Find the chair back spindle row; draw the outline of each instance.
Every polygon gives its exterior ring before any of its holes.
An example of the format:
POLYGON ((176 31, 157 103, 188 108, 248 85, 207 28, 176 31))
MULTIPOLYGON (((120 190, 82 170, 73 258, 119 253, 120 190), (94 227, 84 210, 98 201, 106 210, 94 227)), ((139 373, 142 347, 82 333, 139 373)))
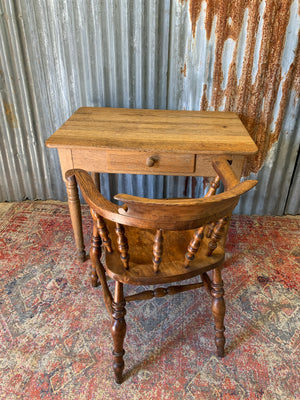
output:
POLYGON ((117 246, 122 264, 127 271, 129 267, 129 247, 124 226, 134 227, 137 229, 154 230, 155 232, 152 250, 152 261, 154 272, 158 272, 162 261, 163 251, 163 231, 186 231, 195 230, 191 240, 186 245, 186 252, 181 266, 188 268, 199 250, 205 234, 208 239, 204 241, 207 248, 204 252, 207 256, 211 255, 218 245, 218 241, 225 237, 230 216, 238 201, 241 194, 246 192, 256 185, 256 181, 245 181, 240 183, 231 167, 227 157, 217 157, 212 163, 217 175, 213 180, 204 198, 200 199, 147 199, 124 194, 119 194, 113 197, 125 204, 121 207, 104 198, 95 186, 90 176, 86 171, 78 169, 66 171, 66 179, 72 183, 75 176, 85 200, 90 206, 95 226, 104 246, 108 253, 112 253, 112 248, 108 230, 105 223, 106 219, 116 224, 117 246), (224 185, 225 191, 217 196, 216 191, 220 184, 220 179, 224 185))

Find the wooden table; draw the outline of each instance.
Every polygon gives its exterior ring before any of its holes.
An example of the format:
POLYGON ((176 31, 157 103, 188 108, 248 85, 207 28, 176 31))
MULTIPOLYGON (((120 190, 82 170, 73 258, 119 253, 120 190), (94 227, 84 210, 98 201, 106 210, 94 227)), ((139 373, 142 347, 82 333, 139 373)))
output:
POLYGON ((93 173, 95 183, 99 186, 99 172, 162 175, 205 176, 216 176, 212 166, 212 159, 217 155, 225 155, 232 160, 232 167, 239 178, 246 156, 255 154, 258 149, 237 115, 231 112, 177 111, 86 107, 81 107, 46 141, 46 147, 58 149, 63 178, 66 183, 71 217, 78 254, 82 261, 85 257, 82 229, 80 205, 77 188, 67 183, 64 176, 67 170, 75 168, 81 168, 93 173))

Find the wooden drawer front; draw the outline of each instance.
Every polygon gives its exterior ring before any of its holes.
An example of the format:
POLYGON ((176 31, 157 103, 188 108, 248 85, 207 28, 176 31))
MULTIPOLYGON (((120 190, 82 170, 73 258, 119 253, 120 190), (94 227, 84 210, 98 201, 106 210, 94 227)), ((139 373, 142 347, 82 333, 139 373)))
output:
POLYGON ((73 164, 74 168, 81 168, 89 171, 98 172, 148 174, 170 174, 177 175, 193 174, 195 166, 195 155, 191 154, 167 153, 163 153, 143 151, 124 151, 101 149, 73 149, 72 154, 73 164))
MULTIPOLYGON (((195 175, 198 176, 208 177, 212 177, 216 176, 216 172, 213 167, 212 163, 213 159, 217 157, 217 155, 196 155, 195 175)), ((237 177, 240 178, 241 176, 244 163, 245 160, 245 156, 240 156, 227 154, 223 155, 228 158, 227 159, 233 161, 231 166, 237 177)))
POLYGON ((107 165, 110 170, 122 171, 123 170, 128 173, 147 174, 188 174, 194 172, 195 159, 195 155, 191 154, 167 153, 127 151, 109 151, 107 154, 107 165))

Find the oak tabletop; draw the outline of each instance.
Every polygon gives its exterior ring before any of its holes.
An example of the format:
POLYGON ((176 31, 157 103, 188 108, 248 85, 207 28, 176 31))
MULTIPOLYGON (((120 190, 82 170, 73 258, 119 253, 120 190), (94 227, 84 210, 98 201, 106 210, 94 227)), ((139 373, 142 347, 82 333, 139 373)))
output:
POLYGON ((81 107, 52 135, 46 140, 46 147, 53 148, 115 149, 119 150, 154 151, 201 154, 217 154, 228 153, 245 155, 256 154, 257 147, 236 113, 231 112, 197 111, 135 109, 88 107, 81 107))

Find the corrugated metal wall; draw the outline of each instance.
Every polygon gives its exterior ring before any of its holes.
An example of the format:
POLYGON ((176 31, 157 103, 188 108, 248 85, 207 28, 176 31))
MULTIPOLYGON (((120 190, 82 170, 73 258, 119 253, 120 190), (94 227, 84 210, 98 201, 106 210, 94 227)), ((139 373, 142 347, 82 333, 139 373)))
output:
MULTIPOLYGON (((140 108, 230 110, 238 112, 247 128, 259 147, 259 155, 248 162, 245 174, 259 177, 259 186, 243 198, 236 212, 263 214, 283 214, 287 203, 289 212, 296 213, 299 209, 296 160, 300 141, 299 118, 300 69, 299 62, 299 0, 239 0, 235 1, 197 0, 34 0, 0 0, 0 77, 1 179, 0 183, 1 201, 42 198, 67 199, 60 174, 58 157, 55 151, 44 148, 44 142, 79 106, 108 106, 140 108)), ((122 191, 153 197, 170 196, 182 196, 186 186, 188 196, 194 191, 197 197, 203 194, 203 179, 196 180, 175 177, 113 176, 103 175, 102 186, 107 196, 122 191)))

